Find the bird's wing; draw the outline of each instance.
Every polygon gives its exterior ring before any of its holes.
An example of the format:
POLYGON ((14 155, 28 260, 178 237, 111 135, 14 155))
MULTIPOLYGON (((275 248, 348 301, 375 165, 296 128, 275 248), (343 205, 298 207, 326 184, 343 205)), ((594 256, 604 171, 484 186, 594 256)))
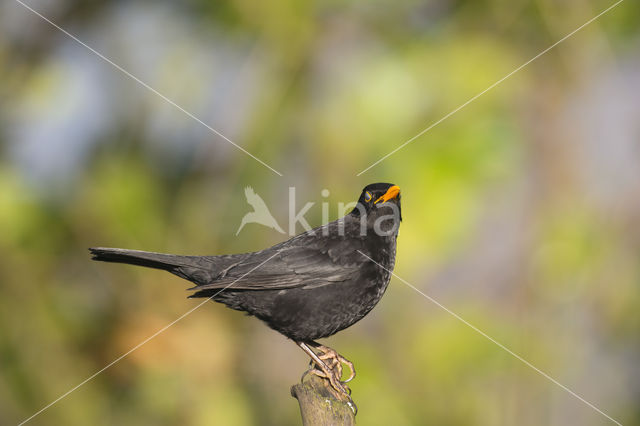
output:
POLYGON ((228 287, 239 290, 274 290, 298 287, 310 288, 350 280, 357 276, 364 259, 358 250, 364 250, 364 239, 336 235, 324 236, 317 231, 315 234, 302 234, 280 244, 265 250, 253 253, 236 265, 228 269, 224 275, 207 284, 189 289, 198 292, 204 290, 228 287))

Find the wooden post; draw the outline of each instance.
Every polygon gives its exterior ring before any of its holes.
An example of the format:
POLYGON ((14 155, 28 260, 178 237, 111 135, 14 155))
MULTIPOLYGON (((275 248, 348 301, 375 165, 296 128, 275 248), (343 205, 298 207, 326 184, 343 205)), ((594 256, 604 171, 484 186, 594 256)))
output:
POLYGON ((291 395, 298 400, 301 413, 303 426, 326 426, 341 425, 350 426, 355 425, 355 415, 354 410, 348 402, 338 400, 330 392, 321 378, 310 374, 309 377, 302 383, 292 386, 291 391, 291 395))

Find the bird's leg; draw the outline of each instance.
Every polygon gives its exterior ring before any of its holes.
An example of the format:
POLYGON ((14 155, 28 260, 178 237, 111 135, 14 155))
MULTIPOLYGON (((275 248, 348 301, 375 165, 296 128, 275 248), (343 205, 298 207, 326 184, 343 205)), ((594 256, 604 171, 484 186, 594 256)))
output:
MULTIPOLYGON (((301 378, 302 383, 308 374, 312 374, 325 379, 330 379, 330 377, 326 376, 325 372, 318 367, 314 360, 310 360, 309 369, 304 372, 301 378)), ((333 358, 331 364, 328 365, 322 357, 323 356, 318 356, 332 373, 339 382, 342 375, 342 366, 333 358)), ((351 390, 344 382, 340 382, 350 396, 351 390)))
POLYGON ((355 369, 353 363, 342 356, 333 349, 329 347, 320 344, 313 341, 308 343, 322 353, 318 357, 323 360, 331 360, 331 368, 336 369, 338 374, 338 378, 341 379, 342 375, 342 364, 344 364, 348 367, 350 371, 350 376, 345 380, 341 383, 347 383, 354 379, 356 375, 355 369))
POLYGON ((349 388, 341 382, 332 369, 311 349, 307 343, 303 342, 296 342, 299 347, 313 360, 317 368, 311 368, 304 373, 302 377, 303 379, 308 374, 313 374, 328 380, 338 399, 342 400, 351 401, 349 388))
MULTIPOLYGON (((342 376, 342 366, 336 357, 326 353, 327 352, 320 351, 320 354, 317 353, 318 358, 320 358, 330 370, 332 370, 338 379, 341 380, 342 376)), ((311 359, 310 366, 311 369, 315 368, 315 363, 311 359)), ((312 345, 311 341, 308 345, 312 345)))
MULTIPOLYGON (((330 363, 325 362, 326 360, 322 355, 318 355, 318 358, 320 358, 330 370, 338 369, 336 376, 337 378, 341 378, 342 374, 341 365, 337 364, 335 359, 331 359, 330 363)), ((310 371, 316 369, 316 372, 322 372, 319 370, 317 365, 313 359, 310 359, 309 365, 309 369, 303 374, 303 378, 308 374, 312 372, 310 371)))

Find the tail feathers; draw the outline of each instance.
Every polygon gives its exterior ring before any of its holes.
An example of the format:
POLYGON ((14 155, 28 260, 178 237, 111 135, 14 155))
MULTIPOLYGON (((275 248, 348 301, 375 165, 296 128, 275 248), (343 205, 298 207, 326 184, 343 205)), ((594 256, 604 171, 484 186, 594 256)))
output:
POLYGON ((100 261, 131 264, 136 265, 160 269, 169 271, 177 266, 176 262, 180 256, 132 250, 112 248, 98 248, 89 248, 92 255, 92 259, 100 261))
POLYGON ((122 263, 147 267, 165 270, 200 285, 210 282, 214 277, 211 275, 216 275, 214 264, 205 257, 193 256, 184 256, 115 248, 106 248, 99 247, 95 248, 89 248, 94 260, 107 262, 122 263))

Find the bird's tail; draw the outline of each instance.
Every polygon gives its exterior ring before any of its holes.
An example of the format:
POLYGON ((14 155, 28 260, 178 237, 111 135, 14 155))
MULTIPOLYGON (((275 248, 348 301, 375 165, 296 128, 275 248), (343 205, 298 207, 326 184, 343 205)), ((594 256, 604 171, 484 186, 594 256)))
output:
POLYGON ((108 262, 121 263, 136 265, 165 270, 198 284, 209 282, 212 278, 211 273, 212 262, 207 262, 205 257, 191 256, 184 256, 115 248, 106 248, 98 247, 89 249, 92 255, 93 260, 108 262))
POLYGON ((141 251, 115 248, 106 248, 98 247, 89 249, 92 255, 93 260, 109 262, 130 264, 166 270, 170 270, 176 267, 179 261, 182 256, 141 251))

